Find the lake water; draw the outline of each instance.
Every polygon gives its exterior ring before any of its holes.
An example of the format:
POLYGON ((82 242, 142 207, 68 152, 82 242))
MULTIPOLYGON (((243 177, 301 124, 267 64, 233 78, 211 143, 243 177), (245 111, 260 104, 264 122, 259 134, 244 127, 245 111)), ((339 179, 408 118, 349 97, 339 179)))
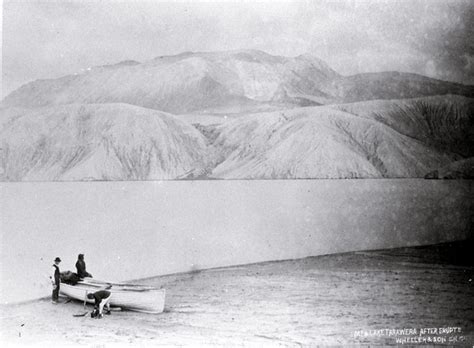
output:
POLYGON ((187 181, 119 182, 0 183, 1 279, 0 303, 21 301, 50 295, 49 273, 55 256, 62 257, 61 270, 73 270, 77 255, 84 252, 88 270, 96 277, 114 280, 127 280, 198 269, 273 260, 291 259, 338 252, 430 244, 473 237, 470 231, 473 220, 473 181, 433 181, 419 179, 381 180, 187 181))

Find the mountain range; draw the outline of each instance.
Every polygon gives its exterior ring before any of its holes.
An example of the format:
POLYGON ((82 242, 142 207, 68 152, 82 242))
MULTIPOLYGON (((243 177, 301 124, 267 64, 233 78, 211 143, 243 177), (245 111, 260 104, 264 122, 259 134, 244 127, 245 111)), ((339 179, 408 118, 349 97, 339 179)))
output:
POLYGON ((0 179, 5 181, 40 180, 143 180, 166 179, 266 179, 419 177, 457 161, 464 161, 474 156, 473 87, 434 79, 414 74, 391 72, 342 76, 316 57, 304 55, 291 58, 275 56, 259 51, 242 50, 225 52, 191 53, 159 57, 146 62, 125 61, 117 64, 91 68, 77 74, 60 78, 30 82, 10 94, 3 100, 0 112, 0 179))
POLYGON ((337 73, 321 60, 309 55, 302 55, 292 58, 273 56, 260 51, 244 50, 239 51, 204 53, 184 53, 174 56, 159 57, 143 63, 127 61, 112 65, 91 68, 82 73, 49 80, 39 80, 26 84, 6 97, 3 102, 3 106, 20 106, 33 107, 73 103, 125 103, 177 114, 193 112, 211 112, 215 109, 234 107, 253 111, 257 108, 269 110, 279 109, 283 107, 304 106, 382 99, 398 99, 434 95, 456 94, 473 97, 474 91, 472 87, 433 79, 413 74, 393 72, 364 74, 345 77, 337 73))

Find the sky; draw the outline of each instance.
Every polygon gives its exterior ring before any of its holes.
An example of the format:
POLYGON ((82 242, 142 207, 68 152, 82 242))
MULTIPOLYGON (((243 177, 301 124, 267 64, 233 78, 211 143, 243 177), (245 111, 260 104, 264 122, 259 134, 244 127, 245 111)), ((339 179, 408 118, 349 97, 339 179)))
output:
POLYGON ((239 49, 258 49, 274 55, 291 56, 308 53, 320 58, 341 74, 348 75, 365 72, 394 71, 412 72, 440 79, 474 85, 474 0, 410 0, 358 1, 354 0, 328 1, 230 1, 212 2, 123 0, 87 1, 41 0, 19 1, 3 0, 2 55, 2 96, 6 95, 23 84, 36 79, 54 78, 80 72, 92 66, 111 64, 130 59, 144 61, 160 56, 177 54, 186 51, 219 51, 239 49))

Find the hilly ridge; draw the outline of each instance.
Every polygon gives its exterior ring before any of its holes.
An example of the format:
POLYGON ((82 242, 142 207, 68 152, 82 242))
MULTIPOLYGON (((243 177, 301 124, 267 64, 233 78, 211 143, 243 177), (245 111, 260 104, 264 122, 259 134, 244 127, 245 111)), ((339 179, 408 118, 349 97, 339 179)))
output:
POLYGON ((121 180, 366 178, 423 177, 438 170, 441 176, 466 176, 459 171, 471 168, 474 149, 473 87, 437 80, 414 74, 391 72, 342 76, 314 56, 302 55, 293 58, 274 56, 254 49, 223 52, 186 52, 173 56, 160 56, 146 62, 127 61, 91 68, 79 74, 28 83, 6 97, 0 110, 0 181, 54 180, 121 180))
POLYGON ((472 156, 472 138, 466 134, 473 134, 472 117, 472 99, 463 97, 430 97, 407 100, 376 101, 246 114, 230 119, 221 118, 219 123, 193 126, 173 115, 126 104, 73 104, 30 109, 14 108, 2 109, 0 115, 1 154, 0 159, 0 179, 9 181, 36 180, 156 180, 179 179, 272 179, 341 178, 382 178, 423 177, 428 173, 472 156), (436 113, 437 127, 425 122, 428 116, 419 110, 420 103, 424 107, 421 111, 455 110, 451 112, 436 113))
POLYGON ((414 74, 398 73, 378 73, 343 76, 331 69, 326 63, 311 55, 292 57, 273 56, 264 52, 255 50, 240 50, 225 52, 184 53, 174 56, 163 56, 142 63, 127 61, 112 65, 92 68, 82 73, 55 79, 34 81, 23 86, 6 97, 3 101, 4 107, 33 107, 73 103, 125 103, 173 113, 207 112, 234 104, 247 106, 246 110, 274 110, 280 108, 380 99, 399 99, 451 93, 474 97, 473 87, 433 79, 414 74))
POLYGON ((222 159, 211 174, 219 178, 259 179, 320 178, 365 178, 422 177, 429 171, 461 157, 449 149, 439 149, 430 145, 430 141, 424 142, 403 134, 391 127, 375 119, 365 118, 330 107, 324 106, 249 115, 224 123, 217 127, 218 136, 213 143, 215 147, 222 149, 222 159))
POLYGON ((466 86, 459 84, 430 78, 420 75, 410 73, 392 72, 381 72, 377 73, 365 73, 344 77, 340 82, 339 94, 342 98, 344 102, 354 102, 367 100, 388 99, 400 99, 452 94, 470 97, 474 97, 474 88, 471 86, 466 86))
POLYGON ((442 151, 448 151, 462 158, 474 156, 474 99, 451 95, 398 100, 381 100, 337 105, 333 105, 334 108, 383 123, 400 133, 442 151))
POLYGON ((84 180, 125 180, 172 179, 192 169, 200 168, 206 161, 206 141, 200 132, 190 125, 175 118, 169 114, 125 104, 71 104, 65 105, 32 109, 2 109, 0 115, 3 125, 0 129, 0 178, 5 181, 84 180))

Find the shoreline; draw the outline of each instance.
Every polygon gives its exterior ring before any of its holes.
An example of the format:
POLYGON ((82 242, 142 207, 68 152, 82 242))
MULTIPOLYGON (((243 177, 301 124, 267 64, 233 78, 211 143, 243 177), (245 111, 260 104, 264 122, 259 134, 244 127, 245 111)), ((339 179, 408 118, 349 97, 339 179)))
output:
POLYGON ((148 278, 139 283, 165 287, 168 295, 164 313, 153 315, 125 311, 115 312, 99 321, 87 317, 76 318, 71 315, 83 309, 80 300, 53 306, 47 299, 20 304, 1 305, 2 319, 1 342, 8 346, 25 345, 119 346, 123 345, 210 346, 243 345, 247 346, 366 345, 396 345, 402 342, 413 343, 417 340, 446 339, 446 344, 465 345, 474 341, 474 309, 466 304, 474 302, 472 287, 474 266, 468 256, 474 241, 470 240, 422 246, 343 253, 310 257, 295 260, 271 261, 148 278), (417 329, 417 335, 389 335, 373 333, 385 330, 417 329), (426 328, 455 329, 460 331, 437 335, 427 333, 419 334, 426 328))
POLYGON ((52 256, 60 256, 63 261, 61 271, 74 269, 77 253, 84 253, 91 273, 99 279, 111 279, 122 281, 208 268, 277 260, 297 259, 309 256, 351 251, 431 244, 469 238, 470 214, 473 203, 469 198, 472 182, 458 182, 415 180, 388 180, 367 181, 229 182, 166 182, 129 184, 117 182, 84 185, 47 183, 35 185, 2 185, 2 199, 4 217, 2 240, 5 261, 17 267, 4 267, 0 298, 2 303, 39 298, 49 293, 48 277, 52 256), (29 287, 23 286, 23 276, 28 275, 29 287), (107 249, 100 245, 110 245, 107 249))
MULTIPOLYGON (((236 268, 247 267, 258 265, 270 265, 274 263, 299 261, 330 256, 341 256, 355 253, 376 252, 380 252, 398 250, 409 248, 412 249, 423 249, 433 247, 439 247, 448 246, 454 244, 473 244, 474 248, 474 239, 470 240, 458 240, 422 245, 416 245, 400 248, 370 249, 349 251, 336 253, 332 253, 310 256, 299 258, 278 260, 274 260, 259 262, 246 263, 233 265, 207 268, 190 271, 177 272, 166 274, 120 281, 123 283, 144 283, 148 281, 169 277, 181 276, 185 276, 202 272, 231 270, 236 268)), ((51 297, 48 295, 33 299, 16 302, 4 303, 0 303, 0 307, 5 306, 20 305, 32 303, 43 300, 47 300, 51 297)))

